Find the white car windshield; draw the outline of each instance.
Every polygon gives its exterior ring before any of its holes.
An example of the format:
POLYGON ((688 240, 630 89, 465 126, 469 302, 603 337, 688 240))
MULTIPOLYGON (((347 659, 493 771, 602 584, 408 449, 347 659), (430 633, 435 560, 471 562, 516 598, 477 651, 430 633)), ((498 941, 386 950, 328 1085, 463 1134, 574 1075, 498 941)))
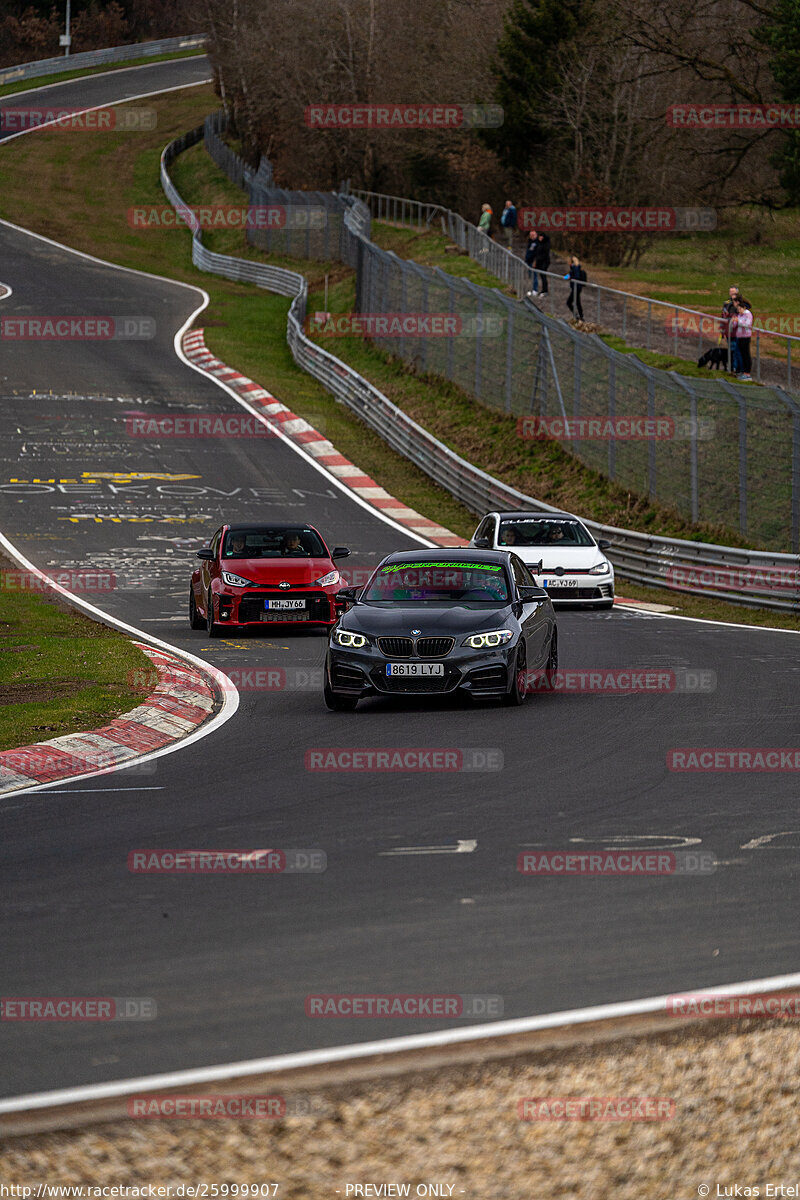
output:
POLYGON ((590 534, 580 522, 575 519, 518 519, 501 521, 499 533, 498 546, 513 546, 518 548, 559 546, 564 547, 588 547, 596 545, 590 534))

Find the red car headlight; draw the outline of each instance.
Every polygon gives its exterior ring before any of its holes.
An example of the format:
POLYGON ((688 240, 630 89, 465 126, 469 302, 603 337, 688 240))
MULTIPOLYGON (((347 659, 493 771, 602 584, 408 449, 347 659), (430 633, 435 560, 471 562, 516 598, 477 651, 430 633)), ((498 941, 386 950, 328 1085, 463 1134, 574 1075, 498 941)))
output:
POLYGON ((337 585, 340 581, 340 574, 338 570, 334 569, 313 582, 312 586, 318 586, 323 587, 337 585))

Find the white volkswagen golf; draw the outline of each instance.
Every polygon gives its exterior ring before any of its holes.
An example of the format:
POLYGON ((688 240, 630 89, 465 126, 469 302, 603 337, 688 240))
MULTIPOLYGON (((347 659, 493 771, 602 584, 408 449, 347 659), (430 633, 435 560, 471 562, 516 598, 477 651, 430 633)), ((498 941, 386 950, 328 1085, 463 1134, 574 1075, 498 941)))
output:
POLYGON ((493 549, 513 549, 531 570, 540 586, 546 588, 554 604, 585 605, 600 608, 611 608, 614 600, 614 568, 602 552, 611 544, 603 538, 597 541, 578 518, 568 513, 547 513, 517 510, 508 512, 491 512, 482 519, 470 542, 471 547, 493 549))

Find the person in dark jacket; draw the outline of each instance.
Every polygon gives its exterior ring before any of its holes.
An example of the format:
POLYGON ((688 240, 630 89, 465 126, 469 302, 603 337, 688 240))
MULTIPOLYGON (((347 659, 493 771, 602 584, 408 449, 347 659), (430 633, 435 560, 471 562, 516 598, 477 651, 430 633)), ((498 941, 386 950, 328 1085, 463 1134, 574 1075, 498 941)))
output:
POLYGON ((534 228, 529 234, 528 240, 525 247, 524 259, 531 272, 531 289, 526 295, 533 296, 537 294, 537 288, 538 278, 536 268, 536 257, 538 250, 538 236, 537 232, 534 228))
POLYGON ((572 314, 580 321, 584 321, 581 299, 582 289, 587 277, 585 271, 582 267, 578 256, 573 254, 570 259, 569 273, 563 278, 570 281, 569 293, 566 303, 572 314))
MULTIPOLYGON (((538 270, 545 272, 549 270, 550 266, 550 256, 551 252, 550 243, 550 236, 541 230, 538 235, 536 258, 535 264, 538 270)), ((547 295, 549 291, 548 275, 543 274, 540 295, 547 295)), ((537 294, 534 288, 534 295, 537 294)))
POLYGON ((503 229, 509 251, 513 250, 513 243, 514 233, 517 228, 517 210, 512 201, 506 200, 500 223, 503 229))

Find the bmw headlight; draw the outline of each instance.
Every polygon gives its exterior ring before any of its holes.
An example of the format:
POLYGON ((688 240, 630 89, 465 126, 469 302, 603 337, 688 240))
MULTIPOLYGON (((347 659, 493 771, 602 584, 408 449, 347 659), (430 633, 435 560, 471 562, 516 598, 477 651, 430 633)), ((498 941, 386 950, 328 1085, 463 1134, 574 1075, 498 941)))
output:
POLYGON ((229 586, 240 587, 244 587, 255 586, 250 581, 230 572, 223 570, 221 574, 224 583, 229 586))
POLYGON ((464 640, 463 644, 474 649, 496 648, 506 643, 514 636, 512 630, 508 629, 500 629, 493 631, 474 634, 469 636, 464 640))
POLYGON ((342 629, 337 629, 333 631, 332 640, 335 645, 346 648, 360 648, 366 645, 368 640, 366 636, 360 633, 352 632, 342 629))
POLYGON ((340 573, 335 569, 314 581, 312 586, 329 586, 337 584, 340 582, 340 573))
POLYGON ((609 573, 610 569, 610 563, 606 560, 602 560, 597 564, 589 569, 588 573, 594 575, 601 575, 609 573))

